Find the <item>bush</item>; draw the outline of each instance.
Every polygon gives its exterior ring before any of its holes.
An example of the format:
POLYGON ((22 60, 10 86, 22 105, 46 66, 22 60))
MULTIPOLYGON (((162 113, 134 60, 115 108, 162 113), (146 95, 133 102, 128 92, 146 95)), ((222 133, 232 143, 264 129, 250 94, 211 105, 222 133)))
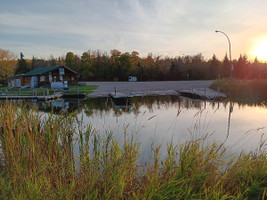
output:
POLYGON ((242 152, 238 158, 231 155, 223 145, 217 142, 209 142, 206 138, 190 141, 183 144, 176 145, 172 143, 166 144, 168 154, 165 159, 160 160, 160 146, 152 147, 153 159, 144 164, 138 161, 140 153, 139 142, 133 135, 128 137, 125 132, 123 144, 111 133, 107 133, 106 137, 102 138, 94 132, 90 126, 84 127, 79 119, 74 115, 64 115, 42 114, 33 109, 29 109, 24 106, 13 105, 12 103, 0 104, 0 142, 1 146, 0 173, 0 199, 263 199, 267 198, 267 166, 266 153, 263 148, 266 142, 261 142, 258 150, 246 154, 242 152), (75 156, 74 149, 75 144, 79 146, 79 153, 75 156))

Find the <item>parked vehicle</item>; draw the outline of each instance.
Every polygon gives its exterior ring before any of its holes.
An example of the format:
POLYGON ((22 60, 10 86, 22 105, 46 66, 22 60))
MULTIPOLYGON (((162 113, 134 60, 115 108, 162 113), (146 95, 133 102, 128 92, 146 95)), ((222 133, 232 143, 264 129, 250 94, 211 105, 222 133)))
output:
POLYGON ((136 82, 137 81, 137 77, 133 76, 129 76, 128 79, 129 82, 136 82))

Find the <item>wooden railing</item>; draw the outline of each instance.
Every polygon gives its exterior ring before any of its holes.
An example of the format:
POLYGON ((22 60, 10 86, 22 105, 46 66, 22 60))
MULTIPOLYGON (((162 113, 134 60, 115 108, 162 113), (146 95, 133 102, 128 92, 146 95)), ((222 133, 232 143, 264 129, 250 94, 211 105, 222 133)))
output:
POLYGON ((6 88, 4 89, 0 89, 0 96, 44 96, 55 93, 55 91, 54 90, 50 90, 46 88, 30 89, 20 89, 22 88, 14 89, 10 89, 6 88))

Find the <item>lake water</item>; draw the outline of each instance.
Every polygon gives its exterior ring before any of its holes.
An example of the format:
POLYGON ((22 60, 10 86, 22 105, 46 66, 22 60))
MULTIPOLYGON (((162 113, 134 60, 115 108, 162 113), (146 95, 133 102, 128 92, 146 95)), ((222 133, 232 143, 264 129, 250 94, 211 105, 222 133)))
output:
MULTIPOLYGON (((164 156, 166 147, 166 143, 171 141, 175 144, 180 143, 194 139, 195 140, 200 139, 205 137, 207 142, 215 140, 226 145, 232 152, 250 151, 258 148, 262 141, 267 139, 266 126, 267 128, 267 108, 266 104, 254 105, 241 104, 226 102, 214 102, 199 100, 194 100, 177 96, 159 96, 155 97, 135 97, 128 100, 128 106, 117 106, 112 102, 110 98, 95 98, 84 100, 76 101, 61 100, 47 104, 43 102, 36 103, 40 110, 49 111, 54 106, 55 111, 73 111, 77 112, 80 119, 83 119, 83 123, 92 125, 93 131, 101 136, 105 136, 107 132, 112 131, 114 136, 123 141, 125 132, 128 138, 133 135, 138 139, 142 151, 141 160, 145 160, 150 154, 151 144, 155 146, 162 144, 162 155, 164 156)), ((266 143, 263 148, 267 149, 266 143)))
MULTIPOLYGON (((55 112, 77 112, 79 118, 83 120, 84 125, 91 124, 94 134, 98 134, 102 137, 105 137, 106 133, 111 131, 115 137, 123 142, 125 134, 128 138, 132 136, 138 139, 142 151, 140 160, 146 160, 149 156, 151 152, 151 143, 154 146, 162 144, 162 157, 166 153, 165 149, 167 143, 171 141, 175 144, 182 143, 186 141, 204 138, 208 142, 215 140, 226 145, 233 153, 238 153, 242 151, 249 151, 258 148, 262 141, 267 139, 267 108, 266 104, 254 105, 241 104, 226 102, 214 102, 199 100, 194 100, 177 96, 159 96, 155 97, 136 97, 129 99, 126 106, 118 106, 113 103, 110 98, 94 98, 83 100, 60 100, 49 102, 32 102, 42 111, 48 112, 53 108, 55 112)), ((74 151, 78 152, 77 144, 74 151)), ((267 149, 266 143, 262 148, 267 149)))

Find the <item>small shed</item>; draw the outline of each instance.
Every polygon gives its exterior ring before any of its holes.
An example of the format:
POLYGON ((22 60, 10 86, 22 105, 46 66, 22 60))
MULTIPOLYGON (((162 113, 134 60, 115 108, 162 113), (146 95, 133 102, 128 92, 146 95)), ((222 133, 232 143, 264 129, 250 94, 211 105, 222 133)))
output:
POLYGON ((71 83, 75 82, 78 78, 79 74, 73 70, 64 66, 65 65, 56 65, 58 66, 45 67, 36 69, 24 74, 21 74, 13 76, 8 78, 8 83, 9 87, 18 87, 16 88, 22 87, 26 87, 37 88, 43 86, 51 87, 50 86, 52 82, 66 82, 66 81, 71 84, 71 83))

